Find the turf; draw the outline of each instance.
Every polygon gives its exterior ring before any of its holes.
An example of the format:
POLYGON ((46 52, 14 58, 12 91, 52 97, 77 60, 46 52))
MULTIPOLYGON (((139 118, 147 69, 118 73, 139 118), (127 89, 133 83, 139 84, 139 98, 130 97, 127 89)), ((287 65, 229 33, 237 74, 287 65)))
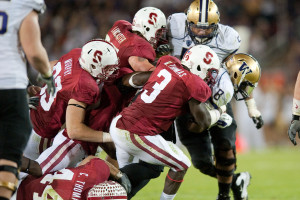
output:
MULTIPOLYGON (((267 149, 259 152, 250 152, 237 155, 238 163, 237 172, 248 171, 252 174, 251 184, 248 188, 249 200, 300 200, 300 146, 295 146, 297 147, 267 149)), ((195 168, 191 167, 188 171, 181 187, 177 194, 175 199, 182 200, 211 200, 216 199, 218 189, 217 188, 217 180, 199 173, 195 168)), ((133 200, 159 200, 164 183, 165 176, 168 169, 165 167, 165 172, 157 179, 153 180, 134 197, 133 200)))

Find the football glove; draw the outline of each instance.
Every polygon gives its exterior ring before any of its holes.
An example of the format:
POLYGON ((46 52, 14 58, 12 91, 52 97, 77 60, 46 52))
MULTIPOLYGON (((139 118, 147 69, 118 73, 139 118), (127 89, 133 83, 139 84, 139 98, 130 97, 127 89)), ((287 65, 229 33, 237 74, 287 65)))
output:
POLYGON ((161 44, 163 45, 159 45, 156 50, 157 57, 159 58, 163 56, 168 55, 170 52, 170 48, 169 44, 161 44))
POLYGON ((232 121, 233 120, 231 116, 226 113, 222 113, 219 119, 216 124, 217 124, 217 126, 221 128, 225 128, 231 125, 232 121))
POLYGON ((248 114, 250 118, 251 117, 254 123, 255 125, 256 123, 256 128, 259 129, 263 126, 264 122, 261 115, 260 111, 258 110, 254 99, 252 98, 248 100, 245 100, 246 105, 248 110, 248 114))
POLYGON ((122 173, 122 174, 121 178, 117 179, 116 181, 122 185, 126 191, 128 195, 131 191, 131 187, 132 189, 131 183, 128 177, 125 173, 122 173))
POLYGON ((40 81, 41 81, 47 84, 47 92, 51 95, 53 96, 54 95, 56 90, 55 85, 55 84, 54 80, 53 75, 52 75, 48 77, 42 76, 44 75, 39 74, 37 80, 40 81))
POLYGON ((29 108, 32 109, 36 110, 36 108, 39 104, 39 99, 40 101, 39 96, 32 96, 34 97, 30 97, 29 100, 28 105, 29 103, 29 108))
POLYGON ((291 124, 288 131, 288 135, 291 142, 295 145, 297 145, 296 138, 295 140, 296 136, 296 135, 298 131, 298 136, 300 140, 300 124, 299 117, 298 115, 297 119, 293 119, 291 122, 291 124))

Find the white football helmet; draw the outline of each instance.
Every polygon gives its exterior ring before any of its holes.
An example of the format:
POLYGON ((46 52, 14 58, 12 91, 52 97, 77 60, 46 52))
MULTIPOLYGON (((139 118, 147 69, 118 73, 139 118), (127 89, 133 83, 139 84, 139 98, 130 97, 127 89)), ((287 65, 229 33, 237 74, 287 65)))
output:
POLYGON ((137 12, 134 17, 132 25, 132 30, 138 32, 143 35, 144 38, 152 45, 155 50, 157 46, 157 45, 160 40, 166 40, 166 18, 163 12, 160 10, 156 8, 152 7, 144 7, 137 12))
POLYGON ((98 78, 103 81, 108 79, 115 71, 119 69, 119 60, 117 56, 117 53, 115 49, 110 43, 100 39, 98 40, 92 40, 86 43, 82 48, 81 55, 79 59, 79 62, 82 68, 91 74, 93 77, 98 78))
POLYGON ((124 188, 118 183, 114 181, 105 181, 105 182, 95 185, 90 189, 88 193, 87 200, 99 200, 103 199, 118 200, 127 200, 127 194, 124 188))
POLYGON ((217 78, 218 72, 220 68, 220 62, 218 57, 216 53, 209 47, 205 45, 196 45, 189 49, 184 55, 180 63, 188 68, 189 68, 192 73, 198 76, 208 83, 208 85, 213 86, 215 83, 215 79, 217 78))

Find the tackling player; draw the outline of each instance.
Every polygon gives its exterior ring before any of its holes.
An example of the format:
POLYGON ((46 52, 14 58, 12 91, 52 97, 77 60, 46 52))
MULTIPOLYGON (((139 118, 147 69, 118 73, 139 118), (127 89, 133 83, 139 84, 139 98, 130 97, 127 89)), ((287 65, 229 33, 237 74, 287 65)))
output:
MULTIPOLYGON (((46 156, 39 156, 43 151, 50 146, 52 140, 58 133, 65 122, 69 137, 74 140, 78 139, 93 142, 107 142, 111 141, 109 133, 93 130, 80 121, 85 115, 87 106, 99 103, 100 92, 104 82, 118 69, 118 61, 117 54, 112 45, 103 40, 92 40, 85 44, 82 48, 73 49, 67 54, 63 56, 54 64, 53 68, 54 78, 56 86, 56 91, 54 95, 50 95, 45 92, 47 86, 43 87, 39 95, 39 105, 34 109, 30 109, 30 115, 33 126, 32 134, 24 153, 24 156, 37 161, 40 165, 43 162, 47 164, 41 166, 44 173, 52 170, 61 160, 60 158, 67 152, 77 151, 81 146, 71 141, 63 140, 59 141, 56 151, 46 156), (82 138, 83 131, 85 139, 82 138)), ((77 156, 83 157, 81 154, 77 156)))
MULTIPOLYGON (((198 139, 191 137, 185 137, 190 132, 184 127, 177 126, 179 136, 183 144, 187 147, 192 158, 193 165, 203 173, 218 179, 219 192, 218 199, 229 199, 229 191, 231 186, 235 200, 247 198, 247 188, 250 179, 250 175, 247 171, 238 174, 234 174, 234 170, 223 169, 229 166, 236 166, 235 143, 236 123, 233 116, 231 105, 227 104, 227 112, 233 119, 231 125, 222 129, 216 126, 202 134, 198 135, 198 139), (215 166, 212 157, 211 142, 213 143, 217 166, 215 166), (227 137, 222 141, 215 139, 216 135, 223 135, 227 137), (211 140, 209 135, 212 135, 211 140)), ((170 45, 173 55, 177 57, 182 57, 187 50, 193 46, 199 44, 203 44, 212 48, 217 54, 220 60, 224 61, 238 50, 241 41, 238 33, 231 27, 219 23, 220 19, 220 15, 216 4, 211 0, 196 0, 190 4, 187 13, 175 13, 168 17, 168 25, 170 45)), ((247 106, 249 115, 253 120, 257 128, 262 128, 263 122, 260 112, 257 110, 254 98, 247 97, 245 101, 247 106)), ((182 124, 188 119, 181 117, 176 120, 176 124, 182 124)), ((221 89, 214 94, 216 98, 224 93, 221 89)), ((244 65, 239 71, 244 72, 248 70, 244 65)))
POLYGON ((156 68, 143 88, 142 92, 132 104, 126 108, 116 117, 113 120, 110 127, 110 132, 117 149, 117 154, 118 162, 120 167, 126 166, 132 162, 132 156, 147 163, 159 165, 168 166, 170 169, 165 180, 165 186, 160 198, 162 200, 174 199, 177 191, 183 181, 184 176, 191 163, 184 153, 175 145, 171 142, 166 141, 160 134, 168 129, 176 117, 189 108, 197 123, 204 130, 217 121, 221 114, 219 110, 215 109, 208 111, 203 103, 210 97, 211 93, 210 89, 203 79, 212 79, 212 72, 218 70, 220 64, 217 55, 207 46, 200 45, 193 48, 188 52, 182 65, 177 58, 170 56, 164 56, 158 60, 156 68), (205 118, 204 116, 210 116, 205 118))
POLYGON ((292 110, 293 116, 293 120, 292 118, 291 124, 289 128, 288 133, 289 138, 294 145, 297 145, 296 138, 297 133, 298 131, 298 136, 300 139, 300 72, 299 72, 295 86, 294 93, 293 106, 292 110))
POLYGON ((132 24, 124 20, 120 20, 116 22, 113 26, 108 32, 106 36, 106 40, 112 43, 117 50, 120 61, 120 67, 127 67, 136 71, 152 71, 156 68, 150 62, 154 61, 156 57, 155 51, 158 45, 162 42, 166 42, 166 18, 162 11, 156 8, 152 7, 146 7, 139 10, 135 15, 132 24))

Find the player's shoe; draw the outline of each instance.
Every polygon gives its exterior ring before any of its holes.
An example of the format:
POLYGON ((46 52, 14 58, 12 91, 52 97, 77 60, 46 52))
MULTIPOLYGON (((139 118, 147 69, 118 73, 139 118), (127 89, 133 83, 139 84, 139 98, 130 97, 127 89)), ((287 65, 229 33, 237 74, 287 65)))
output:
POLYGON ((238 174, 237 173, 237 178, 235 182, 232 183, 232 187, 231 188, 233 193, 234 199, 235 200, 248 200, 248 196, 247 187, 249 186, 250 182, 251 176, 249 172, 242 172, 238 174))

